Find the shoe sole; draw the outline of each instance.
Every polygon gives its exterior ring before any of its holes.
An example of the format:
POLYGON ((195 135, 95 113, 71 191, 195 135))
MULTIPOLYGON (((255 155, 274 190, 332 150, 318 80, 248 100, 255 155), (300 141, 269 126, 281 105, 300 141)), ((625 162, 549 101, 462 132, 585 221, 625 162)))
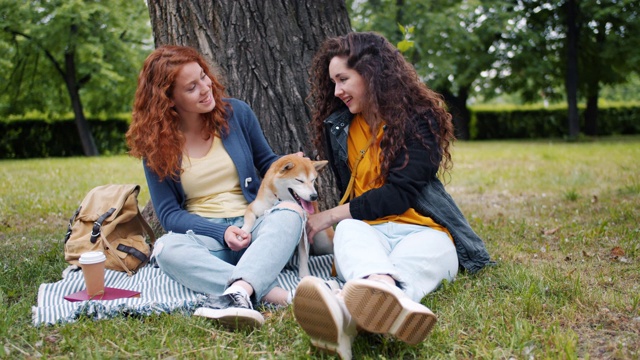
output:
POLYGON ((311 277, 304 277, 296 288, 296 292, 293 302, 293 309, 296 320, 302 328, 309 336, 312 344, 316 347, 338 355, 344 360, 351 359, 351 338, 342 331, 340 317, 342 317, 342 312, 335 296, 322 280, 311 277))
POLYGON ((249 329, 261 327, 264 322, 264 319, 260 313, 254 310, 240 308, 214 309, 202 307, 195 310, 194 315, 199 316, 206 317, 217 321, 226 327, 234 330, 239 329, 249 329))
POLYGON ((397 295, 383 284, 368 280, 354 280, 347 283, 343 290, 346 305, 353 318, 360 327, 369 332, 383 334, 389 334, 411 345, 415 345, 423 341, 433 328, 437 321, 436 316, 426 307, 413 301, 407 297, 397 295))

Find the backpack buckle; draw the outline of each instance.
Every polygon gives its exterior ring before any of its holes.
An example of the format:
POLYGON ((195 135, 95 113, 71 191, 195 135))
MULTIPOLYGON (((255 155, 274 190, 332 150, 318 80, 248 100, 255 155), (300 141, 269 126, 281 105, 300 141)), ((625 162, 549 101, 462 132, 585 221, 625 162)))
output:
POLYGON ((90 241, 95 244, 101 232, 101 228, 102 224, 105 220, 107 218, 117 210, 114 208, 110 208, 110 209, 99 217, 94 223, 94 224, 91 235, 90 241))

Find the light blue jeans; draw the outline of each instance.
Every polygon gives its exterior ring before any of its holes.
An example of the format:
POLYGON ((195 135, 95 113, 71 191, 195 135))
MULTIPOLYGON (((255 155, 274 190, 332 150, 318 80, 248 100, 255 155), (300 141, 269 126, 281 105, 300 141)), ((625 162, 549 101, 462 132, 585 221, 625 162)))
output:
MULTIPOLYGON (((171 278, 192 290, 208 294, 221 294, 229 285, 238 280, 244 280, 254 288, 254 301, 258 302, 277 285, 276 279, 295 251, 302 234, 304 219, 298 212, 288 208, 272 208, 269 212, 258 219, 251 232, 252 241, 249 247, 237 252, 230 249, 211 237, 196 234, 192 231, 182 234, 171 232, 157 240, 153 254, 160 269, 171 278)), ((241 227, 245 221, 242 217, 208 219, 214 222, 241 227)))
POLYGON ((427 294, 438 288, 443 280, 453 281, 458 272, 458 259, 454 244, 446 233, 424 226, 389 222, 383 224, 371 225, 359 220, 348 219, 340 222, 336 227, 334 239, 334 253, 337 273, 339 278, 344 281, 366 277, 373 274, 386 274, 394 278, 401 289, 413 300, 418 302, 427 294))

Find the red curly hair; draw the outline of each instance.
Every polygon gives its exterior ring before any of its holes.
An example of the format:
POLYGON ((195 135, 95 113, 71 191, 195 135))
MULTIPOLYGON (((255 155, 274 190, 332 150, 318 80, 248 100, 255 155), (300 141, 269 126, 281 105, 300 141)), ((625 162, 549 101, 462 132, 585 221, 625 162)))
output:
MULTIPOLYGON (((430 161, 444 172, 449 171, 453 166, 450 150, 450 146, 455 139, 451 114, 446 109, 443 97, 430 89, 422 82, 414 68, 394 46, 380 34, 369 32, 353 32, 346 35, 325 40, 313 59, 310 71, 310 79, 311 91, 307 100, 312 112, 311 128, 315 136, 313 142, 321 157, 325 154, 325 137, 324 120, 332 113, 346 105, 334 95, 335 85, 330 79, 329 64, 334 57, 342 57, 346 59, 348 68, 355 70, 364 80, 367 85, 365 118, 370 118, 375 122, 384 121, 387 126, 381 141, 381 170, 380 179, 384 180, 388 175, 391 163, 406 147, 405 140, 408 133, 420 138, 415 125, 420 121, 426 122, 435 138, 438 148, 432 149, 430 161)), ((425 147, 429 148, 424 139, 420 139, 425 147)))
POLYGON ((227 105, 222 99, 225 93, 225 88, 212 74, 208 65, 202 56, 194 49, 189 47, 168 45, 159 47, 150 54, 145 61, 138 78, 138 84, 134 100, 131 124, 126 134, 126 140, 130 149, 129 154, 135 157, 144 159, 148 167, 162 179, 168 177, 177 178, 181 172, 181 161, 185 139, 181 129, 181 120, 175 109, 170 106, 176 79, 180 71, 185 64, 196 62, 200 65, 204 72, 211 80, 212 91, 216 106, 211 112, 201 115, 203 122, 203 133, 213 136, 223 136, 228 132, 227 113, 227 105))

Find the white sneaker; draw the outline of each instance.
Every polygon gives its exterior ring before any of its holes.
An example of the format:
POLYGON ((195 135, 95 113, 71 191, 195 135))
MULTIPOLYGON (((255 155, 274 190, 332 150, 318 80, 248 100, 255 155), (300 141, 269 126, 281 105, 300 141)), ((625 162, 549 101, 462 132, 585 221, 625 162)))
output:
POLYGON ((346 282, 342 292, 346 306, 358 326, 369 332, 384 334, 390 334, 404 342, 413 345, 417 344, 424 340, 432 329, 437 320, 436 316, 425 306, 412 300, 405 295, 403 291, 396 287, 380 281, 365 279, 357 279, 346 282))
POLYGON ((309 336, 312 344, 319 348, 339 355, 342 360, 349 360, 352 356, 351 347, 353 339, 357 333, 356 327, 342 301, 337 298, 334 292, 322 279, 310 276, 302 278, 297 288, 293 302, 293 309, 296 320, 309 336))
POLYGON ((233 293, 221 295, 209 295, 205 301, 202 307, 195 310, 194 315, 210 318, 218 321, 226 327, 234 330, 239 329, 256 328, 261 326, 265 322, 262 314, 254 309, 249 298, 238 292, 239 293, 233 293))

